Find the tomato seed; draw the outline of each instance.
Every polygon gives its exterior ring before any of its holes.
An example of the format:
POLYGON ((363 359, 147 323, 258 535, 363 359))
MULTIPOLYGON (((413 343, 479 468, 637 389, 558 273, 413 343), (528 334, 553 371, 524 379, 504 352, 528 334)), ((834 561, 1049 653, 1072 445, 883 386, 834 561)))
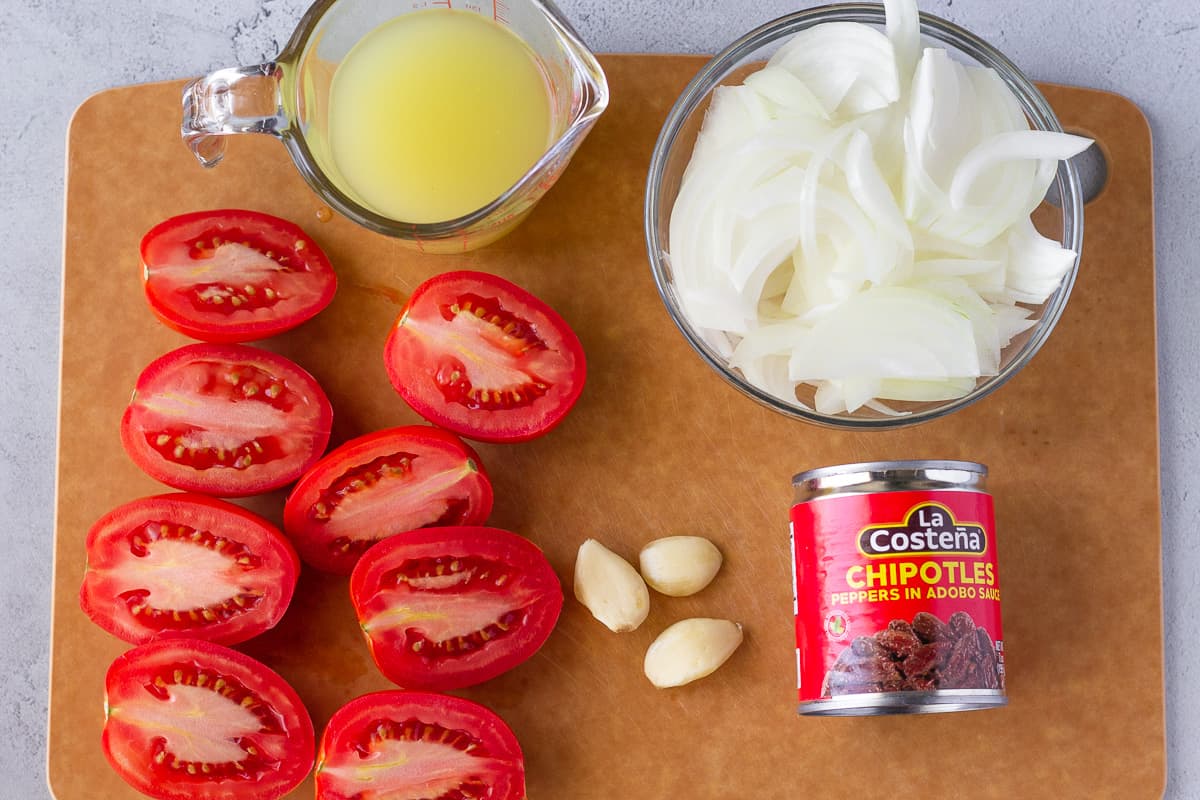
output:
MULTIPOLYGON (((328 521, 337 508, 348 496, 371 487, 388 478, 405 478, 411 475, 413 459, 418 456, 405 452, 395 452, 375 459, 346 472, 333 481, 321 492, 318 501, 309 507, 308 515, 310 519, 321 522, 328 521)), ((375 538, 351 541, 342 536, 330 544, 346 553, 352 548, 364 550, 376 542, 375 538)))

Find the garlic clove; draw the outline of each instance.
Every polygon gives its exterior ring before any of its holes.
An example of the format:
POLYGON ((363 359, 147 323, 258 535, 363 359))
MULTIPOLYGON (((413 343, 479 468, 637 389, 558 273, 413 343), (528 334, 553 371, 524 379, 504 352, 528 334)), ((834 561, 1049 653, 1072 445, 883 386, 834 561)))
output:
POLYGON ((704 589, 715 577, 723 562, 721 551, 708 539, 696 536, 673 536, 655 540, 644 547, 638 556, 641 574, 647 584, 656 591, 665 595, 679 597, 692 595, 704 589))
POLYGON ((646 618, 649 612, 649 593, 642 578, 631 564, 594 539, 588 539, 579 547, 574 574, 574 590, 576 598, 589 610, 596 619, 615 632, 634 631, 646 618))
POLYGON ((742 625, 727 620, 704 618, 692 618, 678 622, 664 630, 649 647, 644 660, 644 673, 652 684, 659 688, 681 686, 709 675, 720 667, 736 650, 743 640, 742 625))

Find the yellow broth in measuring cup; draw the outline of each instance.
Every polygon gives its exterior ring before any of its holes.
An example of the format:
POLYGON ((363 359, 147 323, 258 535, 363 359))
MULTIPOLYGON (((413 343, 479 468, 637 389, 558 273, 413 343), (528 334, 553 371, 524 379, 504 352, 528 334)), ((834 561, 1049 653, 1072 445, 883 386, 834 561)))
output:
POLYGON ((608 102, 607 84, 599 64, 556 9, 534 0, 483 3, 452 0, 381 3, 368 0, 319 0, 305 16, 279 59, 258 66, 220 70, 194 82, 185 89, 183 135, 202 165, 213 166, 224 157, 226 135, 253 132, 281 137, 305 180, 330 206, 357 223, 430 252, 464 251, 495 241, 518 224, 556 180, 608 102))
POLYGON ((493 20, 468 11, 427 10, 397 17, 365 35, 338 66, 330 91, 329 146, 347 192, 385 216, 422 224, 458 218, 488 204, 517 182, 545 151, 551 140, 551 110, 546 78, 530 48, 508 29, 493 20))

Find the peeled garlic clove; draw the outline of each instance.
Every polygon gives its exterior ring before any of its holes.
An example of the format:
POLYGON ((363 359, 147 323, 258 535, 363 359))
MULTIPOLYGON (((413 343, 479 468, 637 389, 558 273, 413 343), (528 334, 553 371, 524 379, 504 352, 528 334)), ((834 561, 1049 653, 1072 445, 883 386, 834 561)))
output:
POLYGON ((649 593, 643 580, 631 564, 595 540, 589 538, 579 547, 574 574, 574 590, 576 598, 591 612, 594 617, 614 632, 623 632, 635 630, 647 617, 649 610, 649 593))
POLYGON ((692 618, 678 622, 664 630, 650 646, 644 659, 644 672, 652 684, 659 688, 681 686, 711 674, 729 658, 743 641, 742 625, 727 620, 704 618, 692 618))
POLYGON ((655 540, 644 547, 639 555, 639 563, 642 577, 651 588, 665 595, 679 597, 695 594, 707 586, 713 579, 722 565, 722 554, 713 543, 703 537, 689 536, 674 536, 655 540))

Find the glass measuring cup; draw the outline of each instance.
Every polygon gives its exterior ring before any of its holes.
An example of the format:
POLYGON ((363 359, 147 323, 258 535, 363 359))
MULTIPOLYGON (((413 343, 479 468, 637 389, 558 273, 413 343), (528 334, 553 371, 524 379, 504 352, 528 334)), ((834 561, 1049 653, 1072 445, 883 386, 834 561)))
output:
POLYGON ((213 167, 224 158, 227 135, 262 132, 281 139, 306 182, 331 207, 367 229, 395 237, 425 252, 459 252, 480 247, 498 239, 518 225, 555 182, 605 107, 609 96, 606 78, 596 59, 551 0, 409 0, 318 0, 303 16, 289 42, 275 60, 258 65, 221 69, 194 81, 184 88, 182 136, 202 166, 213 167), (507 27, 529 46, 543 71, 549 91, 552 132, 547 150, 515 184, 484 206, 455 219, 427 224, 387 218, 358 200, 340 172, 329 145, 330 90, 337 67, 361 37, 400 15, 430 9, 453 9, 484 15, 507 27))

